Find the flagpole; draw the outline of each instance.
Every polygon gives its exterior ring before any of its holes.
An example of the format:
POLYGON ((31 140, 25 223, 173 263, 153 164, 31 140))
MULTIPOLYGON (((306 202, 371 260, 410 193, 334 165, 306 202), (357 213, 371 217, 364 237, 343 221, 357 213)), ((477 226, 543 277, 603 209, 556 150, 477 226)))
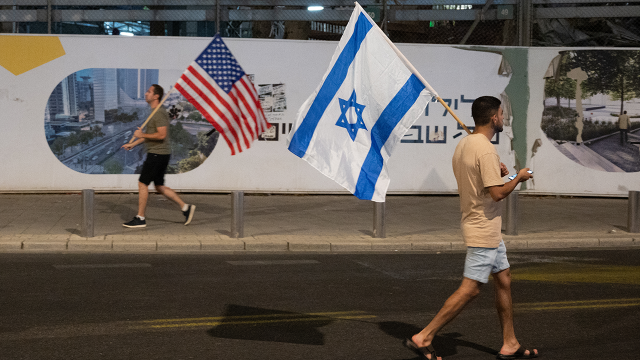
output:
POLYGON ((422 83, 436 98, 446 109, 454 118, 468 134, 471 134, 470 130, 467 127, 456 115, 452 110, 443 100, 437 93, 428 83, 417 70, 401 52, 397 48, 380 28, 376 25, 375 27, 400 58, 410 70, 422 83))
MULTIPOLYGON (((174 90, 175 86, 171 88, 171 89, 164 97, 158 105, 151 113, 145 121, 140 127, 140 129, 144 128, 146 125, 155 114, 169 96, 174 90)), ((129 142, 129 143, 133 143, 136 138, 134 135, 129 142)))

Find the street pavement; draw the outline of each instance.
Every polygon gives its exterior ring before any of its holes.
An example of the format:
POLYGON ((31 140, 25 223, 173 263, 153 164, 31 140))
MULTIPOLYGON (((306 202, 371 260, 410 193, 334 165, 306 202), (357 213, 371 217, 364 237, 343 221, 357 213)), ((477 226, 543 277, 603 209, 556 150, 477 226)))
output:
MULTIPOLYGON (((40 253, 25 252, 0 254, 0 359, 5 360, 145 359, 162 360, 209 359, 242 360, 421 360, 402 345, 402 340, 420 331, 435 315, 447 298, 461 285, 465 254, 461 252, 343 253, 274 252, 198 253, 40 253)), ((640 248, 635 250, 621 249, 510 251, 514 328, 521 345, 538 349, 543 360, 637 359, 640 351, 638 332, 640 313, 640 248)), ((479 296, 434 337, 433 346, 445 360, 493 360, 503 344, 492 281, 481 288, 479 296)))
MULTIPOLYGON (((143 229, 128 229, 121 225, 137 214, 137 193, 116 194, 100 193, 95 195, 94 237, 82 237, 81 193, 66 194, 0 194, 0 252, 268 252, 459 251, 465 249, 459 225, 459 197, 451 195, 409 196, 386 196, 385 238, 373 237, 374 202, 360 200, 350 195, 282 195, 244 194, 244 237, 235 239, 231 233, 231 196, 227 194, 180 194, 184 201, 197 206, 192 224, 183 226, 184 217, 175 204, 156 194, 150 196, 147 209, 147 227, 143 229)), ((626 198, 535 196, 521 194, 518 199, 517 235, 502 235, 509 249, 624 248, 640 247, 640 234, 627 232, 628 202, 626 198)))

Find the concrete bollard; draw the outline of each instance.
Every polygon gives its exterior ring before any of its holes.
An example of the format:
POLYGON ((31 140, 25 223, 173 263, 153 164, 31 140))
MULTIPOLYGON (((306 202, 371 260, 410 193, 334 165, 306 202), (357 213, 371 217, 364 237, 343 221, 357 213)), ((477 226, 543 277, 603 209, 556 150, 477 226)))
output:
POLYGON ((506 198, 506 204, 505 223, 506 221, 505 234, 508 235, 518 235, 517 225, 518 215, 518 201, 519 191, 515 190, 506 198))
POLYGON ((374 221, 373 226, 373 238, 386 238, 386 227, 385 222, 386 218, 385 207, 385 202, 374 202, 373 221, 374 221))
POLYGON ((628 210, 628 229, 630 233, 640 233, 640 191, 629 191, 628 210))
POLYGON ((244 238, 244 191, 235 191, 231 193, 232 216, 231 225, 231 237, 236 238, 244 238))
POLYGON ((82 214, 81 233, 81 237, 94 237, 94 216, 95 212, 94 201, 94 189, 82 189, 81 203, 82 201, 81 210, 82 214))

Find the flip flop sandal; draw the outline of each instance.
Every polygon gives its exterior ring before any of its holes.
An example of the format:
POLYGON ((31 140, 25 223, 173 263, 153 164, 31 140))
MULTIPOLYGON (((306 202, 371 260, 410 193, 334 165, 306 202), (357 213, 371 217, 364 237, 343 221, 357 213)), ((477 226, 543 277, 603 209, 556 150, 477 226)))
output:
POLYGON ((527 359, 531 359, 536 358, 539 356, 531 350, 529 350, 529 355, 525 355, 525 353, 528 349, 523 348, 525 347, 520 346, 519 348, 514 354, 510 355, 505 355, 498 353, 495 359, 502 360, 527 359))
POLYGON ((419 347, 410 339, 406 339, 402 342, 404 346, 416 354, 422 359, 430 359, 426 356, 427 354, 431 355, 431 360, 437 360, 436 352, 432 345, 429 345, 425 347, 419 347))

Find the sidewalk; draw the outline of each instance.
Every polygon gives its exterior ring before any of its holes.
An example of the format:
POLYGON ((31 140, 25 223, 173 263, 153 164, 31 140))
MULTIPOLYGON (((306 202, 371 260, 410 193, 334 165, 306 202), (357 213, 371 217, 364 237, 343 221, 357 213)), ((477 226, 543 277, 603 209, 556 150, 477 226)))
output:
MULTIPOLYGON (((182 199, 197 206, 193 222, 188 226, 183 225, 184 219, 177 206, 158 195, 150 195, 147 211, 147 227, 143 229, 122 228, 122 223, 131 219, 137 212, 137 194, 95 194, 95 238, 81 238, 81 198, 79 194, 0 194, 0 252, 126 252, 287 251, 338 252, 361 251, 448 251, 465 249, 459 226, 459 200, 457 196, 386 196, 386 238, 373 238, 373 202, 359 200, 352 195, 259 195, 245 194, 244 210, 244 239, 231 238, 231 195, 181 194, 182 199)), ((522 195, 519 199, 518 236, 503 236, 508 249, 538 249, 588 247, 640 247, 640 234, 627 232, 627 199, 607 198, 576 198, 522 195)))

